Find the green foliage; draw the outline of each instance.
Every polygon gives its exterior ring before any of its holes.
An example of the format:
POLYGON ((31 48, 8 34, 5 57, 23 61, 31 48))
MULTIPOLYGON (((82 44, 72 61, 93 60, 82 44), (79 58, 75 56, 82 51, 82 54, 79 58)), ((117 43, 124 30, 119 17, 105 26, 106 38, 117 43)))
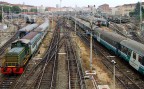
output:
POLYGON ((12 12, 15 13, 20 13, 21 11, 21 9, 17 6, 13 6, 12 8, 12 12))
POLYGON ((2 14, 0 12, 0 21, 2 21, 2 14))
POLYGON ((134 15, 139 15, 140 13, 140 3, 139 1, 136 5, 136 6, 134 10, 134 15))
MULTIPOLYGON (((11 7, 7 6, 3 6, 3 11, 6 13, 10 12, 9 11, 10 8, 11 10, 11 7)), ((2 6, 0 6, 0 10, 2 10, 2 6)))
POLYGON ((27 9, 23 9, 22 12, 28 12, 28 10, 27 9))
POLYGON ((37 9, 31 9, 30 12, 37 12, 37 9))
MULTIPOLYGON (((136 6, 133 12, 131 12, 128 14, 132 17, 134 17, 139 20, 140 20, 140 3, 139 1, 136 5, 136 6)), ((141 6, 142 15, 142 19, 144 16, 144 8, 142 7, 141 6)))
MULTIPOLYGON (((9 11, 13 13, 20 13, 21 11, 21 9, 17 6, 9 7, 11 6, 3 6, 3 11, 6 13, 10 12, 9 11)), ((2 8, 2 6, 0 6, 0 11, 2 8)))
POLYGON ((129 12, 129 16, 131 17, 134 16, 134 12, 129 12))

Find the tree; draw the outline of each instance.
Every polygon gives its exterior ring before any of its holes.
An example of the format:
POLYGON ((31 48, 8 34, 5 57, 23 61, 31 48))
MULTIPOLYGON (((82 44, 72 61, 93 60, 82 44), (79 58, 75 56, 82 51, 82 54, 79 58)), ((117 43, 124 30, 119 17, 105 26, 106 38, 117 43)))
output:
POLYGON ((134 12, 129 12, 129 16, 131 17, 134 16, 134 12))
POLYGON ((13 6, 12 8, 12 12, 15 13, 20 13, 21 11, 21 9, 17 6, 13 6))
POLYGON ((136 5, 136 6, 134 10, 134 15, 138 16, 140 13, 140 3, 139 1, 136 5))
MULTIPOLYGON (((11 7, 9 6, 4 5, 3 7, 3 11, 6 13, 10 12, 9 11, 10 8, 11 10, 11 7)), ((2 8, 2 6, 0 6, 0 11, 2 8)))
MULTIPOLYGON (((136 17, 134 18, 140 19, 140 3, 139 1, 136 5, 136 6, 133 12, 129 12, 129 15, 132 17, 136 17)), ((142 16, 143 18, 144 16, 144 14, 143 16, 144 12, 144 8, 142 7, 141 6, 142 16)))
POLYGON ((30 12, 37 12, 37 9, 31 9, 30 12))
MULTIPOLYGON (((21 9, 17 6, 12 6, 12 7, 4 5, 3 7, 3 11, 6 13, 10 13, 9 12, 10 9, 10 12, 15 13, 20 13, 21 11, 21 9)), ((0 11, 2 8, 2 6, 0 6, 0 11)))
POLYGON ((0 12, 0 21, 2 21, 2 14, 0 12))
POLYGON ((27 9, 23 9, 22 12, 28 12, 28 10, 27 9))

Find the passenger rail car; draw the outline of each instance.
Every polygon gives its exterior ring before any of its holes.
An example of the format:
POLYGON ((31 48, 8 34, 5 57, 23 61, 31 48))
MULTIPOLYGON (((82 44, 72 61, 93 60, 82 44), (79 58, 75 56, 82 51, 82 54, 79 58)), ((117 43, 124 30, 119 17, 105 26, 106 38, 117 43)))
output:
POLYGON ((132 40, 128 38, 126 38, 116 33, 105 30, 103 30, 99 28, 95 28, 94 31, 93 35, 96 40, 103 45, 108 49, 112 51, 117 55, 124 59, 127 63, 128 61, 130 65, 142 74, 144 75, 144 45, 136 41, 132 40))
POLYGON ((27 25, 27 26, 23 28, 18 31, 19 35, 19 38, 21 38, 27 34, 31 31, 35 29, 38 25, 39 24, 30 24, 32 25, 27 25))
POLYGON ((89 34, 89 32, 91 29, 79 20, 76 19, 77 18, 72 17, 70 18, 74 23, 75 21, 76 20, 76 24, 81 28, 88 34, 89 34))
MULTIPOLYGON (((144 45, 138 42, 122 36, 116 33, 106 30, 102 30, 101 28, 95 27, 94 29, 93 36, 97 41, 103 45, 108 49, 112 51, 117 55, 122 58, 127 62, 134 68, 138 71, 143 75, 144 75, 144 45)), ((84 24, 82 22, 78 21, 77 20, 77 25, 79 25, 83 30, 88 31, 90 30, 86 30, 91 28, 89 27, 85 28, 84 24)), ((76 21, 75 20, 72 16, 71 19, 72 21, 76 21)), ((92 32, 87 32, 90 33, 92 32)))
POLYGON ((36 17, 35 17, 28 15, 26 17, 26 23, 28 23, 32 24, 36 22, 36 17))
POLYGON ((3 60, 2 66, 1 69, 1 73, 4 74, 22 74, 24 70, 24 67, 27 63, 31 56, 35 53, 43 39, 47 32, 47 28, 49 27, 49 20, 46 21, 36 29, 32 32, 31 32, 25 36, 20 39, 19 39, 12 43, 11 48, 11 50, 7 52, 4 59, 3 60))

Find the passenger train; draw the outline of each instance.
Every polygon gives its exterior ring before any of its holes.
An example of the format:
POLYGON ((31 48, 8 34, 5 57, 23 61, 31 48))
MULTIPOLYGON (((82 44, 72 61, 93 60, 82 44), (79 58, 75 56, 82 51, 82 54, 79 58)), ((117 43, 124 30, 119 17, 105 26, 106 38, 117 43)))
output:
MULTIPOLYGON (((143 75, 144 75, 144 45, 138 42, 122 36, 116 33, 106 30, 102 30, 101 28, 95 27, 94 29, 93 36, 97 41, 103 45, 108 49, 112 51, 118 56, 122 58, 127 62, 134 68, 138 71, 143 75)), ((81 27, 81 28, 85 30, 85 32, 90 31, 88 27, 83 26, 81 22, 77 21, 77 25, 81 27)), ((74 21, 76 19, 72 18, 70 18, 74 21)))
POLYGON ((112 51, 117 55, 122 58, 126 61, 129 62, 130 65, 142 74, 144 74, 144 45, 136 41, 132 40, 128 38, 126 38, 116 33, 110 31, 99 29, 101 28, 96 28, 94 29, 94 33, 93 35, 96 40, 103 45, 108 49, 112 51))
POLYGON ((22 74, 24 70, 24 68, 31 56, 35 53, 43 39, 47 32, 47 30, 49 26, 49 21, 47 18, 46 21, 38 27, 33 31, 23 37, 22 38, 15 41, 11 44, 11 50, 10 50, 5 54, 5 58, 3 60, 1 69, 1 73, 4 74, 22 74))
POLYGON ((23 28, 18 31, 18 37, 21 38, 27 34, 31 31, 35 29, 38 25, 39 24, 29 24, 31 25, 27 25, 27 26, 23 28))
POLYGON ((28 23, 32 24, 36 22, 36 17, 35 16, 27 15, 25 16, 26 22, 27 23, 28 23))

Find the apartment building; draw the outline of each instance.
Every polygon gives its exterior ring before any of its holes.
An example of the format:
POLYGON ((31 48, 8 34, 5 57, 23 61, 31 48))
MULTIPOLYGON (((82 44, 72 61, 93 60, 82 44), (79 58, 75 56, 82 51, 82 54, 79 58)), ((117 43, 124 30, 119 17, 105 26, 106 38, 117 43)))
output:
POLYGON ((19 6, 21 10, 23 9, 27 9, 29 11, 32 9, 36 9, 36 6, 29 5, 21 4, 13 4, 6 2, 4 2, 0 1, 0 5, 12 6, 10 7, 15 6, 19 6))
MULTIPOLYGON (((126 4, 114 7, 112 7, 112 13, 113 11, 112 15, 118 15, 125 16, 129 16, 129 12, 135 11, 134 10, 135 8, 137 3, 132 3, 134 4, 126 4)), ((142 6, 144 7, 144 2, 142 2, 142 6)))
POLYGON ((100 5, 98 8, 98 10, 102 12, 102 13, 111 14, 112 10, 111 12, 111 9, 108 4, 102 4, 104 5, 100 5))

